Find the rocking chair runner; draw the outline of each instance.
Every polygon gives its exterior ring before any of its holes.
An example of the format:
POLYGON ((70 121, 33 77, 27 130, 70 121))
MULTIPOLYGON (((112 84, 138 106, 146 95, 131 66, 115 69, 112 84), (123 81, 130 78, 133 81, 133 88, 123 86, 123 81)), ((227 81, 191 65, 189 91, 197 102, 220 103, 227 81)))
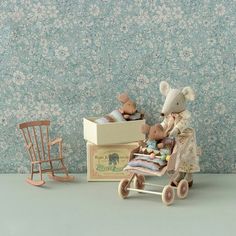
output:
POLYGON ((62 155, 62 138, 56 138, 55 140, 51 141, 49 137, 49 132, 50 120, 44 120, 42 121, 35 121, 27 122, 19 124, 19 127, 21 130, 25 141, 25 145, 29 155, 31 163, 31 177, 26 180, 29 184, 36 186, 40 186, 45 184, 42 174, 47 172, 49 177, 54 180, 59 181, 70 181, 74 180, 74 176, 69 176, 67 169, 64 164, 64 161, 62 155), (60 145, 59 146, 59 157, 52 159, 50 153, 51 147, 56 144, 60 145), (65 174, 65 176, 56 176, 54 171, 63 171, 65 174), (54 162, 58 162, 62 166, 56 169, 52 166, 54 162), (40 174, 40 180, 33 180, 34 174, 40 174), (46 169, 43 169, 42 164, 46 164, 44 163, 48 163, 50 167, 46 169))

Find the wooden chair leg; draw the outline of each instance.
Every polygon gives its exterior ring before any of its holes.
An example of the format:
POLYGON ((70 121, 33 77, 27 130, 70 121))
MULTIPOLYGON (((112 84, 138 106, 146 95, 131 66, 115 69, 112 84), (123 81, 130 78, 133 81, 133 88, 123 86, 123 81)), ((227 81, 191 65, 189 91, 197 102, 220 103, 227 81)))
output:
POLYGON ((64 163, 63 159, 62 158, 61 162, 63 169, 66 175, 67 177, 68 175, 68 171, 64 163))
POLYGON ((68 171, 65 165, 63 160, 60 160, 62 167, 62 169, 65 174, 65 176, 58 176, 54 175, 54 176, 49 174, 48 176, 50 176, 48 177, 56 181, 66 182, 73 181, 75 179, 74 176, 70 176, 68 173, 68 171))
POLYGON ((33 180, 33 174, 34 168, 34 164, 31 164, 31 180, 33 180))
POLYGON ((34 170, 34 164, 31 164, 31 178, 28 178, 26 179, 27 183, 28 183, 34 186, 41 186, 45 184, 45 182, 42 178, 42 168, 40 163, 39 166, 39 170, 40 176, 40 180, 33 180, 34 170))
POLYGON ((42 173, 42 167, 40 162, 39 164, 39 168, 40 180, 42 181, 43 180, 42 173))
POLYGON ((56 175, 55 174, 53 168, 52 161, 49 162, 50 165, 52 176, 56 175))

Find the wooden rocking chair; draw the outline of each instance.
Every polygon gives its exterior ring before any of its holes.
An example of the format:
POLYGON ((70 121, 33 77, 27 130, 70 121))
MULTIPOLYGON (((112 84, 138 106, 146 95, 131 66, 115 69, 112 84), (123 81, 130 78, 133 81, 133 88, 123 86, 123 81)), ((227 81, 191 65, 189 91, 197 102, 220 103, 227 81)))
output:
POLYGON ((49 132, 50 120, 43 120, 41 121, 35 121, 27 122, 19 124, 19 128, 21 129, 25 142, 25 146, 29 155, 31 163, 31 177, 26 180, 29 184, 36 186, 40 186, 45 184, 42 174, 47 172, 49 177, 50 178, 57 181, 70 181, 74 180, 74 176, 69 176, 68 173, 67 168, 65 167, 62 155, 62 138, 57 138, 51 141, 49 137, 49 132), (54 144, 59 144, 59 158, 51 158, 50 152, 51 148, 54 144), (54 171, 61 171, 65 173, 65 176, 56 176, 54 171), (59 162, 60 168, 55 169, 53 166, 53 162, 59 162), (40 174, 40 180, 33 180, 34 174, 40 174), (45 165, 47 162, 49 167, 44 169, 42 165, 45 165))

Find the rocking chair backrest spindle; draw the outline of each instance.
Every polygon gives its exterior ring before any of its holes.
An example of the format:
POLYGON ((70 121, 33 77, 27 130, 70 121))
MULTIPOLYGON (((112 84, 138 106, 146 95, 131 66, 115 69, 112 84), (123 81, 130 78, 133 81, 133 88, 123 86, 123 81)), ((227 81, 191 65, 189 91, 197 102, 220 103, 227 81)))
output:
POLYGON ((46 160, 50 159, 49 135, 49 131, 50 121, 48 120, 43 120, 41 121, 34 121, 22 123, 19 126, 22 132, 29 155, 31 162, 33 161, 37 161, 46 160), (45 134, 46 136, 46 141, 45 138, 45 134))

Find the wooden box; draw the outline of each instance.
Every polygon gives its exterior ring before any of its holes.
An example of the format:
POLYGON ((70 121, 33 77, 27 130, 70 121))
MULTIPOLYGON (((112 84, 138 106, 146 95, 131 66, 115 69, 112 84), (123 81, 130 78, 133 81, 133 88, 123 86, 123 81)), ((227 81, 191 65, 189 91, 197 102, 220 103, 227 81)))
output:
POLYGON ((115 145, 97 145, 87 142, 87 181, 118 181, 130 175, 123 172, 124 167, 128 164, 129 156, 131 151, 138 146, 138 143, 119 144, 115 145))
POLYGON ((91 118, 85 118, 83 119, 84 131, 84 139, 97 145, 105 145, 127 143, 134 142, 145 139, 145 135, 141 132, 141 127, 144 123, 145 125, 145 120, 129 121, 120 122, 116 122, 104 124, 98 124, 93 121, 97 119, 98 118, 93 117, 91 118))

